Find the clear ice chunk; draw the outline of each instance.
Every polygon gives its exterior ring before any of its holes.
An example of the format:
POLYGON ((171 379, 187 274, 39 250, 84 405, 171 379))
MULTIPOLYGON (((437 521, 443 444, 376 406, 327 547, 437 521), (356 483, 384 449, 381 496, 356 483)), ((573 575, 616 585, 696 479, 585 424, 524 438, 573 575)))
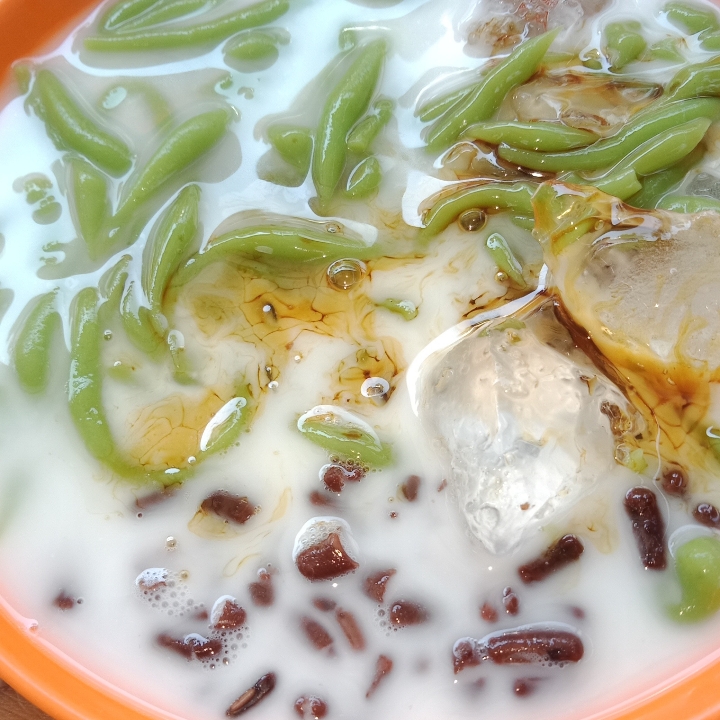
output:
POLYGON ((636 414, 619 390, 595 369, 575 347, 553 312, 552 301, 538 295, 530 302, 531 313, 485 323, 443 348, 420 357, 408 375, 416 411, 444 461, 449 482, 469 529, 492 553, 503 554, 515 549, 528 531, 552 520, 593 489, 594 484, 613 468, 616 441, 608 421, 608 407, 620 412, 630 430, 636 414))
POLYGON ((535 36, 557 27, 569 37, 573 37, 585 19, 599 11, 607 4, 607 0, 478 0, 462 25, 461 31, 471 45, 479 43, 502 49, 506 46, 511 47, 525 38, 535 36))

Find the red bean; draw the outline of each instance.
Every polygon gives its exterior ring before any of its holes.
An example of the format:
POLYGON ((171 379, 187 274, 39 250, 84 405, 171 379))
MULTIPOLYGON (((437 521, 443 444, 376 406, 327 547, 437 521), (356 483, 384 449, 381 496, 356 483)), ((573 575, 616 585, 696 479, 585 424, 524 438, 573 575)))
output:
POLYGON ((246 611, 240 606, 232 600, 226 600, 223 606, 222 613, 215 623, 214 627, 221 630, 236 629, 242 626, 246 620, 246 611))
POLYGON ((335 505, 333 498, 327 496, 320 492, 316 490, 310 493, 309 498, 310 503, 315 506, 322 507, 331 507, 335 505))
POLYGON ((355 650, 360 651, 365 649, 365 639, 361 629, 354 615, 348 611, 338 608, 335 615, 337 621, 344 633, 351 647, 355 650))
POLYGON ((333 599, 319 597, 313 600, 313 605, 319 610, 323 612, 328 612, 336 608, 336 603, 333 599))
POLYGON ((453 658, 455 673, 459 672, 466 667, 476 666, 485 661, 501 665, 509 664, 552 663, 560 664, 577 662, 583 657, 584 649, 581 639, 574 633, 562 630, 525 627, 488 636, 480 640, 472 638, 464 638, 456 642, 453 648, 453 658))
POLYGON ((393 626, 398 627, 403 627, 425 623, 429 618, 429 613, 422 605, 404 600, 399 600, 391 604, 390 611, 390 621, 393 626))
POLYGON ((624 503, 627 514, 631 518, 633 531, 642 562, 646 569, 657 570, 663 570, 666 566, 666 557, 664 541, 664 522, 659 510, 655 493, 648 488, 636 487, 627 492, 624 503))
POLYGON ((480 610, 480 614, 481 618, 487 622, 493 623, 498 620, 498 612, 489 602, 485 602, 482 606, 480 610))
POLYGON ((341 492, 344 486, 346 478, 346 473, 343 468, 338 465, 327 465, 324 471, 322 479, 325 486, 330 492, 339 493, 341 492))
POLYGON ((265 607, 271 606, 274 601, 274 589, 271 574, 266 571, 262 570, 258 574, 258 581, 254 582, 249 585, 249 591, 253 602, 256 606, 265 607))
POLYGON ((526 697, 534 693, 541 678, 519 678, 514 682, 513 689, 514 694, 519 697, 526 697))
POLYGON ((513 616, 518 614, 520 610, 520 604, 518 596, 514 592, 510 586, 503 589, 502 598, 502 602, 505 609, 506 613, 513 616))
POLYGON ((401 491, 403 495, 408 501, 413 502, 417 499, 421 482, 420 476, 415 475, 411 475, 401 487, 401 491))
POLYGON ((53 601, 53 605, 63 611, 66 611, 74 608, 76 604, 76 599, 68 595, 65 591, 61 591, 56 597, 53 601))
POLYGON ((396 569, 389 569, 377 572, 367 577, 364 583, 364 591, 367 596, 378 603, 383 603, 387 584, 391 577, 396 574, 396 569))
POLYGON ((693 516, 696 521, 701 524, 711 528, 720 528, 720 512, 716 507, 709 503, 699 503, 693 512, 693 516))
POLYGON ((385 655, 380 655, 377 661, 375 674, 372 682, 366 694, 366 698, 370 698, 376 691, 383 679, 392 671, 393 665, 393 661, 385 655))
POLYGON ((184 657, 188 660, 191 660, 193 655, 193 646, 186 642, 185 639, 178 639, 166 634, 162 634, 157 637, 157 643, 162 647, 172 651, 184 657))
POLYGON ((209 659, 217 656, 222 652, 223 644, 221 640, 212 638, 210 639, 195 639, 185 640, 191 643, 194 657, 199 660, 209 659))
POLYGON ((321 624, 309 617, 303 617, 301 620, 301 626, 307 638, 316 649, 321 650, 331 647, 333 643, 332 637, 328 632, 321 624))
POLYGON ((574 535, 567 533, 545 550, 541 557, 520 567, 518 572, 523 582, 528 583, 539 582, 558 570, 579 559, 584 550, 583 543, 574 535))
POLYGON ((227 709, 226 714, 229 717, 237 717, 253 707, 263 700, 269 694, 274 690, 276 683, 276 678, 275 674, 271 672, 261 677, 252 687, 247 690, 227 709))
POLYGON ((671 495, 682 497, 687 493, 688 482, 685 474, 681 468, 677 466, 671 466, 664 469, 661 482, 662 487, 665 492, 671 495))
POLYGON ((135 502, 137 509, 144 510, 166 501, 175 495, 176 491, 180 488, 180 484, 173 484, 162 489, 137 498, 135 502))
POLYGON ((312 581, 326 580, 333 579, 351 572, 358 568, 358 563, 351 558, 344 549, 340 537, 337 533, 331 533, 326 539, 310 547, 298 554, 296 561, 297 568, 303 576, 312 581))
POLYGON ((321 720, 327 715, 328 707, 326 703, 318 697, 313 695, 302 696, 297 699, 294 705, 294 709, 298 716, 304 720, 321 720))
POLYGON ((207 513, 212 513, 227 521, 239 524, 243 524, 253 516, 259 509, 249 501, 247 497, 243 496, 234 495, 226 491, 222 490, 216 492, 205 498, 201 504, 200 508, 207 513))
POLYGON ((157 637, 157 642, 160 646, 175 652, 188 660, 195 658, 201 660, 217 657, 221 653, 223 646, 222 642, 218 639, 207 639, 199 635, 189 635, 182 639, 175 638, 166 634, 162 634, 157 637))
POLYGON ((352 463, 336 462, 325 466, 322 470, 322 479, 325 486, 329 491, 340 494, 346 482, 359 482, 365 475, 365 468, 352 463))

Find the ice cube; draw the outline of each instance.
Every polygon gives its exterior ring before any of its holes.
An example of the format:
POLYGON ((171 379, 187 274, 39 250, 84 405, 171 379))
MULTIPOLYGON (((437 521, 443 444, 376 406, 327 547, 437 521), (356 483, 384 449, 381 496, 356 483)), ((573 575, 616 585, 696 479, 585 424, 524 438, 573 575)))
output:
POLYGON ((720 201, 720 178, 712 174, 705 172, 697 172, 687 185, 687 194, 692 195, 709 197, 720 201))
POLYGON ((507 553, 518 545, 526 533, 560 514, 588 492, 614 465, 615 438, 603 411, 612 405, 628 418, 628 429, 635 415, 624 396, 574 348, 566 331, 555 318, 551 301, 540 296, 529 315, 493 321, 425 359, 413 377, 416 411, 445 461, 448 476, 469 530, 494 554, 507 553))
POLYGON ((550 182, 543 184, 534 197, 537 236, 567 316, 591 339, 608 364, 612 364, 637 406, 645 415, 649 426, 657 422, 664 461, 694 468, 694 477, 705 471, 709 478, 717 474, 716 460, 709 456, 701 431, 717 422, 718 409, 712 406, 711 388, 720 376, 720 255, 718 251, 720 215, 712 211, 689 215, 636 209, 598 191, 550 182))
POLYGON ((554 28, 559 27, 564 36, 574 39, 585 18, 599 11, 606 4, 608 0, 478 0, 462 24, 460 30, 462 35, 466 37, 470 46, 478 45, 491 47, 496 51, 505 51, 524 39, 535 36, 554 28))

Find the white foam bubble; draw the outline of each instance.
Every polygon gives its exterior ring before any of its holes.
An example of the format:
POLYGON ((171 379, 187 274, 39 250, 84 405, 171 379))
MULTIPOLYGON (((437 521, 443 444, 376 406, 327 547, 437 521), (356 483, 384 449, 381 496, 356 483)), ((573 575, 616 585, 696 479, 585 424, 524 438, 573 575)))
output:
POLYGON ((359 548, 353 537, 349 524, 341 518, 329 516, 319 516, 310 519, 303 525, 296 537, 292 553, 294 563, 300 554, 306 550, 323 542, 332 534, 337 534, 346 553, 355 562, 359 562, 359 548))

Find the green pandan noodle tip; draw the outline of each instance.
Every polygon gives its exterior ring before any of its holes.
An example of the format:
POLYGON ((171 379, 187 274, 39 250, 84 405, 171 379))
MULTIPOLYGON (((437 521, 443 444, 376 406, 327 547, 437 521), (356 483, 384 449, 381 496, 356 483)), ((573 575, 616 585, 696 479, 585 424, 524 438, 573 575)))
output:
POLYGON ((390 446, 382 442, 369 424, 343 409, 328 405, 322 405, 314 408, 300 417, 296 426, 305 437, 340 459, 349 460, 371 467, 378 468, 390 465, 393 459, 390 446))
POLYGON ((720 609, 720 539, 713 536, 701 536, 688 541, 677 549, 675 556, 675 569, 682 591, 681 603, 669 607, 671 617, 682 622, 693 622, 705 619, 720 609))

